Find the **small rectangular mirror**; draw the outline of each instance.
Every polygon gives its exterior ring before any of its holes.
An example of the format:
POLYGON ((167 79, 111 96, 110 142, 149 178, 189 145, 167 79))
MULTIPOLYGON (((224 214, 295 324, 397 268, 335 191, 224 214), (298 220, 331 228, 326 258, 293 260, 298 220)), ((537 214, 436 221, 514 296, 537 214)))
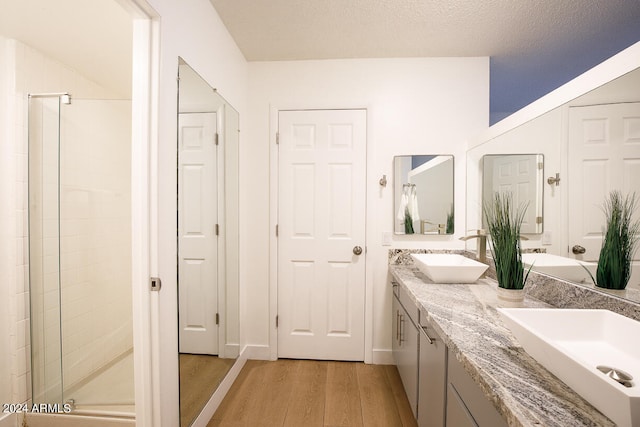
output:
MULTIPOLYGON (((483 155, 482 178, 482 201, 492 200, 495 192, 510 192, 513 196, 516 207, 526 203, 527 207, 521 229, 522 234, 539 234, 543 232, 543 204, 544 156, 540 154, 521 154, 495 155, 483 155)), ((486 230, 486 223, 483 215, 482 224, 486 230)))
POLYGON ((420 235, 454 234, 454 157, 450 155, 409 155, 407 156, 395 156, 394 161, 394 230, 395 234, 420 235))

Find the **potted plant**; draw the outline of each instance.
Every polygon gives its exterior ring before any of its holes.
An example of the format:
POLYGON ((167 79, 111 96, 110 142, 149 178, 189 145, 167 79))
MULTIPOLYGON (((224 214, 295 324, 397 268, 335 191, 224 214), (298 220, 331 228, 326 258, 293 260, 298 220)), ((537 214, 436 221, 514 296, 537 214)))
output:
POLYGON ((636 206, 636 193, 623 197, 619 191, 612 191, 602 206, 606 220, 595 280, 591 277, 597 287, 616 290, 624 290, 630 278, 631 272, 631 266, 640 235, 640 220, 634 220, 633 216, 636 206))
POLYGON ((490 238, 490 247, 495 265, 498 284, 498 294, 499 298, 516 301, 524 299, 523 290, 531 268, 526 273, 522 262, 521 239, 520 232, 527 206, 523 205, 516 207, 511 193, 494 193, 493 200, 483 203, 483 213, 485 218, 490 238))

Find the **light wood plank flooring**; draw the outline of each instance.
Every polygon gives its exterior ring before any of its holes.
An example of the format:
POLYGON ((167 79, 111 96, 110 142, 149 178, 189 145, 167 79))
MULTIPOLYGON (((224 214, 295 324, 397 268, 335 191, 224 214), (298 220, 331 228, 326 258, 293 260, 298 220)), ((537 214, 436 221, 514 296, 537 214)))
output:
POLYGON ((179 354, 180 374, 180 426, 189 426, 200 412, 230 368, 235 363, 235 359, 223 359, 216 356, 187 354, 179 354))
POLYGON ((227 395, 207 426, 247 426, 336 427, 358 426, 369 427, 417 426, 395 365, 368 365, 352 362, 336 362, 282 359, 277 361, 247 361, 227 395))

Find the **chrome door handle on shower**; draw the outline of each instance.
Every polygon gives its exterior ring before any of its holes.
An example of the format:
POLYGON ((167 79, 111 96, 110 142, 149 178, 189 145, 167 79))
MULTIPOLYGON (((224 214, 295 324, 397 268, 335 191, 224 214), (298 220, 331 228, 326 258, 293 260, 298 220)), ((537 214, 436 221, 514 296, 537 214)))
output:
POLYGON ((355 246, 353 249, 353 253, 356 255, 361 255, 363 251, 362 247, 358 246, 355 246))

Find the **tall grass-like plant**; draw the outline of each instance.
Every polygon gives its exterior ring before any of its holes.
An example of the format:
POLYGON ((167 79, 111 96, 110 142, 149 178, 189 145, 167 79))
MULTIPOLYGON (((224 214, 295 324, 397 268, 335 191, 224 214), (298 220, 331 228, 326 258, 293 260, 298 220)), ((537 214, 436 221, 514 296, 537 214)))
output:
POLYGON ((454 232, 454 208, 453 204, 451 204, 451 208, 449 212, 447 212, 446 219, 446 228, 445 233, 448 234, 453 234, 454 232))
POLYGON ((523 289, 531 268, 526 273, 523 265, 520 238, 520 232, 527 205, 515 206, 511 193, 494 193, 494 199, 483 204, 483 210, 490 237, 490 246, 495 265, 499 287, 507 289, 523 289))
POLYGON ((640 220, 633 220, 633 216, 637 202, 635 193, 623 197, 619 191, 612 191, 604 202, 603 209, 606 219, 605 229, 597 267, 595 284, 599 287, 610 289, 625 289, 631 274, 631 266, 640 235, 640 220))

